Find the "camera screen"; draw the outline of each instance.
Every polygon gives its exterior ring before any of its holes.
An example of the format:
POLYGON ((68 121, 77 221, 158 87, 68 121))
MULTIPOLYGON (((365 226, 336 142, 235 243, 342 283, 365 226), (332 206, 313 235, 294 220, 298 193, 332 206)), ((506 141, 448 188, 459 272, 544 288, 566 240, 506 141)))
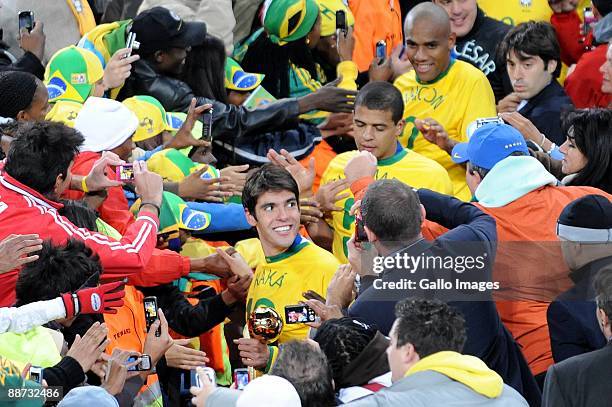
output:
POLYGON ((248 370, 244 370, 240 371, 236 371, 236 375, 235 382, 236 380, 237 389, 241 390, 245 388, 248 385, 249 381, 249 375, 248 370))
POLYGON ((151 318, 153 319, 157 318, 157 314, 156 303, 153 301, 147 301, 144 303, 145 313, 147 318, 151 318))
POLYGON ((122 181, 130 181, 134 180, 134 173, 133 166, 131 165, 123 165, 118 167, 118 176, 121 182, 122 181))
POLYGON ((287 324, 305 323, 310 322, 314 322, 316 316, 315 312, 311 308, 306 305, 296 305, 285 307, 285 320, 287 324))
POLYGON ((31 31, 33 27, 33 18, 31 13, 29 12, 20 12, 18 17, 19 19, 19 29, 25 28, 29 31, 31 31))

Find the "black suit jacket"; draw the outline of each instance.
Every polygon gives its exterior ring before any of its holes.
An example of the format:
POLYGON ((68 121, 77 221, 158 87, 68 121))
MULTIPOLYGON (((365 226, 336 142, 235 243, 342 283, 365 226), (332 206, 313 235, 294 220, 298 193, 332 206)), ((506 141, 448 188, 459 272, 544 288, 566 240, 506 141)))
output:
POLYGON ((543 397, 543 407, 612 407, 612 396, 610 390, 612 379, 612 342, 609 342, 604 348, 588 353, 573 357, 550 367, 548 371, 545 383, 543 397))

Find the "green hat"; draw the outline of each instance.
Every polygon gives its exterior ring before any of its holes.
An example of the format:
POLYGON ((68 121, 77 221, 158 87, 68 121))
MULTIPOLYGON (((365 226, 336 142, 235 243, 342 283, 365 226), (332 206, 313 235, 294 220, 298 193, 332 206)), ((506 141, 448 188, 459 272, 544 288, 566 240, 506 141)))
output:
POLYGON ((225 88, 232 90, 243 92, 248 92, 258 87, 261 83, 265 76, 266 75, 245 72, 237 62, 231 58, 227 58, 225 68, 225 88))
POLYGON ((266 0, 262 14, 262 20, 265 31, 267 32, 272 42, 281 45, 303 38, 311 31, 319 15, 319 8, 316 0, 266 0))
POLYGON ((44 77, 44 81, 49 93, 49 102, 53 103, 58 100, 70 100, 82 103, 89 97, 96 82, 103 78, 104 70, 100 61, 94 53, 83 48, 78 48, 73 45, 59 50, 51 57, 46 69, 44 77))

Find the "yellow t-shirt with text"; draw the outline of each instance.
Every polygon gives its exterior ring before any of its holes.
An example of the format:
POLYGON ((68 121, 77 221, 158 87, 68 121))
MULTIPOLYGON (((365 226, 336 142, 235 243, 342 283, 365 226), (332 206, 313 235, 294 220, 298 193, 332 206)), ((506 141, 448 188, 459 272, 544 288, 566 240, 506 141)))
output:
POLYGON ((271 257, 266 257, 265 261, 257 266, 247 297, 246 310, 247 319, 251 311, 260 306, 267 306, 275 309, 281 317, 284 323, 279 342, 283 343, 290 340, 305 339, 308 335, 309 327, 304 324, 285 324, 285 306, 295 305, 304 300, 302 293, 311 289, 325 298, 330 281, 340 264, 332 254, 299 235, 292 246, 281 254, 271 257))
MULTIPOLYGON (((379 160, 377 172, 375 176, 376 179, 396 179, 415 188, 426 188, 445 194, 452 195, 453 185, 446 170, 439 164, 413 151, 401 149, 393 156, 383 160, 379 160)), ((347 243, 354 232, 354 217, 349 212, 354 203, 354 197, 348 188, 341 193, 346 193, 350 196, 334 203, 344 209, 333 213, 331 219, 325 219, 333 230, 333 242, 332 246, 334 255, 343 263, 347 263, 347 243)), ((345 178, 344 169, 349 160, 359 154, 358 151, 350 151, 337 156, 331 161, 322 178, 321 185, 340 179, 345 178)))
POLYGON ((416 119, 432 118, 443 126, 451 139, 461 142, 467 142, 467 129, 470 123, 479 118, 493 117, 497 115, 494 95, 486 76, 478 69, 463 61, 453 60, 448 69, 435 80, 427 83, 419 81, 413 70, 397 78, 394 84, 401 92, 405 103, 404 117, 406 124, 403 132, 399 140, 403 146, 439 163, 447 170, 454 187, 454 196, 464 201, 470 201, 471 195, 465 180, 465 168, 461 165, 453 163, 448 153, 426 140, 414 125, 416 119))
POLYGON ((552 15, 552 10, 548 4, 548 0, 478 0, 478 4, 487 16, 513 26, 532 20, 549 22, 552 15))

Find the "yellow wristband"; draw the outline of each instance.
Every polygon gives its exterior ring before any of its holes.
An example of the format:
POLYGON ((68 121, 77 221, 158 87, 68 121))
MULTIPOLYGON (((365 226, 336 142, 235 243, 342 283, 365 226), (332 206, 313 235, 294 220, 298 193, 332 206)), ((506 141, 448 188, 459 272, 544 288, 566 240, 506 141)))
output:
POLYGON ((86 183, 87 176, 84 176, 82 179, 81 183, 82 191, 86 193, 90 192, 89 191, 89 188, 88 190, 86 183))

